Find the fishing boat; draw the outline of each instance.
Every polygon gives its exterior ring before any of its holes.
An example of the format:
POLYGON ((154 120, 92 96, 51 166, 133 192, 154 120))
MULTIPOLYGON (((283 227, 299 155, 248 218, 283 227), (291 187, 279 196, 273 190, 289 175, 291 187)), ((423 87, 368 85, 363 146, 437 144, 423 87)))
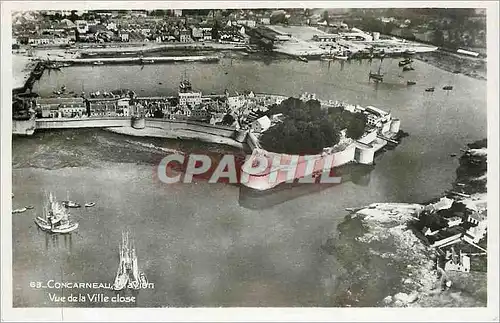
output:
POLYGON ((298 56, 298 59, 304 62, 308 62, 308 59, 306 57, 302 56, 298 56))
POLYGON ((417 83, 414 81, 407 81, 407 85, 414 85, 417 83))
POLYGON ((94 65, 101 65, 105 64, 101 61, 97 61, 92 64, 94 65))
POLYGON ((79 208, 82 206, 79 203, 72 201, 69 199, 69 193, 68 191, 67 200, 61 201, 61 203, 64 207, 69 208, 79 208))
POLYGON ((126 288, 135 289, 140 289, 143 282, 147 280, 144 273, 139 271, 138 265, 138 261, 135 247, 131 241, 130 241, 128 232, 122 232, 122 241, 120 245, 119 255, 120 261, 113 285, 114 290, 118 291, 122 290, 126 288))
POLYGON ((406 66, 403 67, 403 71, 411 71, 415 69, 411 66, 406 65, 406 66))
POLYGON ((66 200, 61 202, 64 207, 69 208, 79 208, 82 206, 78 203, 70 200, 66 200))
POLYGON ((142 63, 154 63, 154 60, 152 59, 142 59, 142 63))
POLYGON ((79 226, 79 224, 70 220, 70 214, 64 208, 61 204, 57 202, 54 196, 50 192, 49 197, 49 202, 48 211, 44 208, 43 212, 43 216, 37 216, 34 221, 37 226, 41 229, 48 232, 53 233, 62 233, 60 234, 69 233, 75 231, 79 226))
POLYGON ((398 64, 400 67, 405 66, 412 63, 413 62, 410 58, 406 58, 408 59, 405 59, 399 62, 398 64))
POLYGON ((434 92, 435 88, 433 87, 428 87, 430 88, 426 88, 425 91, 428 92, 434 92))
POLYGON ((369 80, 373 79, 376 82, 382 82, 383 80, 383 73, 381 73, 382 59, 381 61, 378 70, 376 73, 372 72, 369 73, 369 80))
POLYGON ((26 211, 28 209, 25 207, 22 208, 13 210, 12 213, 13 214, 22 213, 26 211))
POLYGON ((91 207, 95 206, 96 203, 94 202, 88 202, 90 203, 85 203, 85 207, 91 207))
POLYGON ((445 86, 444 85, 443 90, 452 90, 453 88, 453 86, 449 85, 445 86))
POLYGON ((34 206, 30 205, 24 207, 28 210, 34 209, 34 206))
POLYGON ((349 57, 347 55, 343 54, 344 55, 337 55, 333 56, 336 58, 334 59, 340 60, 347 61, 349 57))

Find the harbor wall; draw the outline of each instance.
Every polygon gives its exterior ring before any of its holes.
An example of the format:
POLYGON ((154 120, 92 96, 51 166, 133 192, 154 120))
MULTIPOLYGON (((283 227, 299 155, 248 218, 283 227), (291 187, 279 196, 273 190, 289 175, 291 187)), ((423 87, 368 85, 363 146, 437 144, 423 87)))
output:
POLYGON ((158 128, 163 129, 168 131, 175 130, 188 130, 196 132, 209 134, 223 137, 228 138, 234 138, 235 134, 235 129, 230 127, 215 125, 211 125, 211 124, 192 121, 184 120, 171 120, 155 119, 148 118, 146 121, 146 128, 158 128))
POLYGON ((26 120, 12 120, 12 134, 15 135, 33 135, 34 131, 35 131, 36 127, 35 119, 33 117, 32 119, 26 120))
POLYGON ((131 126, 131 118, 115 117, 108 117, 106 118, 86 118, 64 118, 58 119, 54 118, 48 119, 36 119, 36 129, 59 129, 82 128, 95 128, 116 127, 131 126))

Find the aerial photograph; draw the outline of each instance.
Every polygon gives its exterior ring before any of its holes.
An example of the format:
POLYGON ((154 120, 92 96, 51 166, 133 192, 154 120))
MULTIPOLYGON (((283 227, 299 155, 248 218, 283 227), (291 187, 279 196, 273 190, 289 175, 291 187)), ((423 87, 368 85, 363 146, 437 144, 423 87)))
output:
POLYGON ((8 192, 12 205, 12 308, 79 308, 373 307, 378 308, 487 307, 487 62, 486 8, 230 8, 225 8, 131 10, 28 10, 12 12, 12 192, 8 192))

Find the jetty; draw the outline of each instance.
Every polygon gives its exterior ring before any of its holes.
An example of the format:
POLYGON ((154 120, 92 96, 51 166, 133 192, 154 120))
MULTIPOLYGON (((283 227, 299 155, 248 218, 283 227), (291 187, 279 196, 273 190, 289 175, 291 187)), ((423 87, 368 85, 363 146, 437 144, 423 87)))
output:
POLYGON ((104 57, 82 58, 56 58, 51 61, 63 63, 69 63, 77 65, 84 65, 89 64, 93 65, 116 64, 155 64, 160 63, 183 62, 218 62, 221 58, 217 56, 170 56, 166 57, 104 57))

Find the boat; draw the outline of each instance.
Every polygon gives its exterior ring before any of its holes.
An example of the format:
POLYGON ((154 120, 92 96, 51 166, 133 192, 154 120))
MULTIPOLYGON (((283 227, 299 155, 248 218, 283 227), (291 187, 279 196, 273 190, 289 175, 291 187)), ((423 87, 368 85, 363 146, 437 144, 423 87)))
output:
POLYGON ((80 208, 81 206, 80 204, 73 201, 67 200, 61 202, 64 207, 69 208, 80 208))
POLYGON ((414 81, 407 81, 407 85, 414 85, 417 83, 414 81))
POLYGON ((348 60, 349 57, 345 55, 337 55, 333 57, 336 57, 334 58, 338 60, 342 60, 344 61, 348 60))
POLYGON ((398 64, 400 67, 405 66, 412 63, 413 61, 411 59, 407 58, 408 59, 405 59, 399 62, 398 64))
POLYGON ((435 88, 433 87, 428 87, 430 88, 426 88, 425 91, 428 92, 434 92, 435 88))
POLYGON ((113 285, 113 289, 116 291, 122 290, 128 287, 128 288, 137 290, 141 288, 141 284, 145 281, 148 282, 145 278, 145 274, 139 271, 136 250, 132 242, 130 242, 129 236, 128 232, 122 232, 122 241, 120 245, 119 252, 119 257, 120 261, 113 285))
POLYGON ((22 213, 26 211, 28 209, 25 207, 22 208, 13 210, 12 213, 13 214, 22 213))
POLYGON ((443 90, 452 90, 453 88, 453 86, 449 85, 445 86, 444 85, 443 90))
POLYGON ((308 62, 308 59, 306 57, 302 56, 298 56, 298 59, 304 62, 308 62))
POLYGON ((60 234, 70 233, 78 229, 79 225, 78 223, 70 220, 70 215, 59 202, 57 202, 54 196, 50 192, 49 197, 49 202, 48 211, 44 208, 43 212, 43 216, 37 216, 34 221, 37 226, 41 229, 48 232, 53 233, 62 233, 60 234))
POLYGON ((34 206, 30 205, 24 207, 28 210, 34 209, 34 206))
POLYGON ((383 73, 381 73, 382 59, 381 61, 378 70, 376 73, 372 72, 369 72, 369 80, 372 79, 376 82, 382 82, 383 80, 383 73))
POLYGON ((94 65, 101 65, 105 64, 101 61, 97 61, 92 64, 94 65))
POLYGON ((85 207, 91 207, 95 206, 96 203, 95 202, 91 202, 89 203, 85 203, 85 207))
POLYGON ((415 69, 411 66, 406 65, 406 66, 403 67, 403 71, 411 71, 415 69))
POLYGON ((82 206, 79 203, 72 201, 69 199, 69 191, 68 193, 67 200, 61 201, 61 203, 64 207, 69 208, 79 208, 82 206))
POLYGON ((154 63, 154 60, 152 59, 142 59, 142 61, 141 59, 142 63, 154 63))

